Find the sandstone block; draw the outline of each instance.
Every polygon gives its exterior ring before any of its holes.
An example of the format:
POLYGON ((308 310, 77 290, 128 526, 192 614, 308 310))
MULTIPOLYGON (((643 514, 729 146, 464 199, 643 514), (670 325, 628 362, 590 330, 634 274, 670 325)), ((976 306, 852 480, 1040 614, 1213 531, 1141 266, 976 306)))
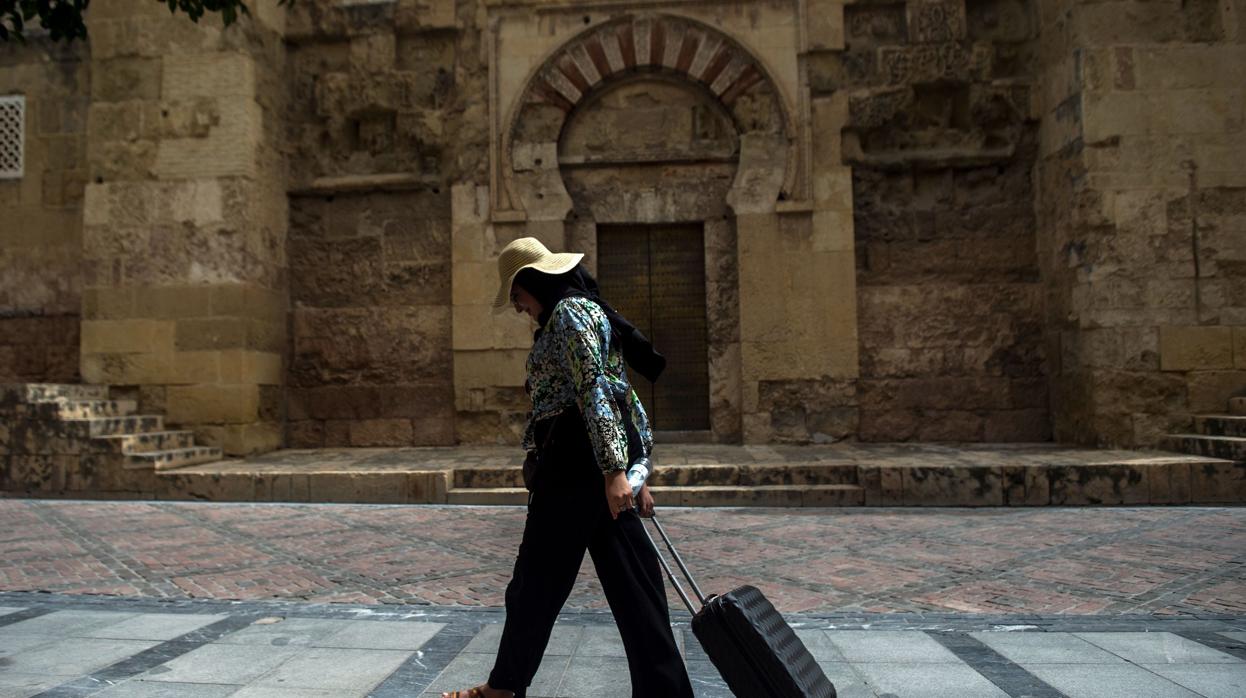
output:
POLYGON ((135 292, 133 288, 112 288, 104 287, 84 289, 82 297, 82 315, 84 320, 104 320, 127 319, 134 317, 134 308, 135 292))
POLYGON ((158 286, 156 287, 141 287, 133 290, 135 316, 143 318, 178 319, 208 315, 210 291, 208 287, 200 286, 158 286))
POLYGON ((350 442, 352 446, 404 446, 411 445, 413 438, 413 431, 410 419, 372 419, 352 422, 350 426, 350 442))
POLYGON ((157 499, 166 500, 234 501, 239 502, 255 501, 255 482, 251 473, 180 473, 174 472, 156 478, 157 488, 155 495, 157 499))
POLYGON ((1181 371, 1232 368, 1234 360, 1233 347, 1233 328, 1220 326, 1198 326, 1176 327, 1160 327, 1160 351, 1161 369, 1167 371, 1181 371))
POLYGON ((167 383, 175 379, 172 367, 172 353, 83 353, 81 359, 81 373, 84 380, 91 383, 119 385, 134 385, 167 383))
POLYGON ((254 385, 204 385, 170 386, 167 392, 167 420, 175 424, 248 423, 257 421, 259 409, 259 387, 254 385))
POLYGON ((293 502, 305 502, 310 501, 310 476, 305 474, 284 473, 280 474, 255 476, 254 501, 293 502))
POLYGON ((92 98, 94 102, 119 102, 135 100, 159 100, 161 96, 162 74, 162 60, 157 58, 115 58, 97 62, 98 69, 94 71, 91 86, 92 98))
POLYGON ((217 446, 228 456, 241 456, 274 451, 283 445, 283 433, 279 424, 272 422, 260 422, 259 423, 228 425, 221 427, 217 433, 217 446))
POLYGON ((302 420, 287 422, 285 442, 289 448, 324 448, 324 423, 319 420, 302 420))
POLYGON ((225 383, 272 385, 283 384, 284 374, 281 354, 246 350, 225 350, 219 352, 220 380, 225 383))
POLYGON ((249 323, 246 319, 233 317, 193 318, 176 320, 176 348, 180 351, 238 349, 248 346, 249 323))
POLYGON ((1232 463, 1227 462, 1218 464, 1214 463, 1195 464, 1190 467, 1190 502, 1198 504, 1231 503, 1240 503, 1246 500, 1246 463, 1240 462, 1232 463))
POLYGON ((221 365, 220 358, 221 352, 215 351, 188 351, 173 353, 171 371, 174 382, 184 384, 215 383, 221 381, 221 365))
POLYGON ((453 343, 455 350, 486 350, 494 348, 495 322, 496 318, 490 307, 485 305, 456 305, 453 310, 453 343))
POLYGON ((1242 369, 1246 369, 1246 327, 1233 327, 1234 348, 1233 351, 1235 368, 1242 369))
POLYGON ((1232 371, 1194 371, 1187 374, 1188 408, 1193 413, 1223 413, 1230 398, 1240 396, 1246 385, 1246 371, 1236 370, 1232 371))
POLYGON ((1191 463, 1166 463, 1151 466, 1148 479, 1150 488, 1150 504, 1157 505, 1182 504, 1189 504, 1191 495, 1191 463))
POLYGON ((832 0, 812 0, 807 4, 805 21, 808 35, 809 49, 814 50, 842 50, 844 46, 844 8, 842 3, 832 0))
POLYGON ((163 57, 163 77, 160 97, 167 101, 179 101, 207 97, 231 97, 252 98, 256 97, 256 75, 254 59, 243 52, 184 53, 173 52, 163 57))
POLYGON ((82 322, 81 343, 83 353, 164 353, 172 350, 175 325, 171 322, 147 320, 93 320, 82 322))
POLYGON ((1108 465, 1104 466, 1063 466, 1050 468, 1049 473, 1052 505, 1076 506, 1081 505, 1131 505, 1146 504, 1150 498, 1149 465, 1108 465))
POLYGON ((333 502, 386 503, 405 503, 408 490, 407 472, 365 472, 360 473, 320 474, 310 480, 310 501, 333 502))

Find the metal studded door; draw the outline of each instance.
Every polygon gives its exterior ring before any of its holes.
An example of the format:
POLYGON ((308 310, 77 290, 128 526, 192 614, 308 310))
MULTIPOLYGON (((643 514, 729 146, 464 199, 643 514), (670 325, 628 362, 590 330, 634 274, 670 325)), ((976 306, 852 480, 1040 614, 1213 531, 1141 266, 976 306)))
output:
POLYGON ((628 370, 632 383, 649 413, 656 431, 700 431, 709 429, 706 298, 703 229, 700 224, 687 225, 611 225, 598 227, 598 277, 603 297, 646 334, 668 361, 667 369, 655 384, 628 370))

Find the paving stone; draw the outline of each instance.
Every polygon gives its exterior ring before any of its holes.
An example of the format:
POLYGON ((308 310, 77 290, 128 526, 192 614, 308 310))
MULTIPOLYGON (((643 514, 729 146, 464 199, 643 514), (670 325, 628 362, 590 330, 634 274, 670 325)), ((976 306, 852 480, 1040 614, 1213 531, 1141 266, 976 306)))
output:
POLYGON ((29 619, 0 628, 0 638, 9 635, 39 635, 54 638, 83 637, 93 637, 89 633, 106 626, 116 624, 133 618, 135 614, 106 611, 58 611, 53 613, 29 619))
POLYGON ((0 606, 0 616, 6 615, 24 610, 24 608, 20 607, 16 607, 0 606))
POLYGON ((91 673, 160 643, 147 641, 115 640, 69 637, 18 652, 6 658, 5 668, 16 673, 71 677, 91 673))
POLYGON ((346 626, 323 639, 316 642, 314 646, 344 648, 400 650, 419 650, 446 625, 442 623, 413 622, 346 621, 346 626))
POLYGON ((1117 664, 1023 664, 1025 668, 1043 681, 1072 698, 1197 698, 1197 694, 1183 688, 1175 683, 1144 668, 1122 662, 1117 664))
POLYGON ((138 680, 130 680, 94 694, 92 698, 222 698, 236 695, 241 686, 225 684, 206 684, 162 682, 138 680))
POLYGON ((317 647, 305 649, 251 684, 255 687, 267 687, 332 690, 351 690, 365 692, 381 682, 410 656, 410 652, 403 650, 350 649, 317 647))
POLYGON ((990 632, 972 633, 974 637, 1015 663, 1025 666, 1037 664, 1103 664, 1124 663, 1123 659, 1095 646, 1075 635, 1068 633, 990 632))
POLYGON ((1078 637, 1135 664, 1193 664, 1244 663, 1240 659, 1170 633, 1161 632, 1145 633, 1111 632, 1076 633, 1078 637))
POLYGON ((28 674, 7 670, 0 673, 0 695, 4 698, 25 698, 33 696, 57 685, 62 681, 58 678, 49 676, 45 674, 28 674))
MULTIPOLYGON (((580 626, 571 626, 556 623, 544 652, 548 656, 568 656, 573 655, 580 643, 584 628, 580 626)), ((495 653, 500 643, 503 629, 503 623, 488 624, 473 639, 463 651, 468 652, 474 652, 495 653)))
POLYGON ((1240 698, 1246 694, 1246 664, 1224 665, 1192 665, 1142 664, 1144 668, 1207 698, 1240 698))
POLYGON ((559 686, 553 696, 593 696, 597 698, 631 698, 632 694, 627 659, 615 657, 601 657, 578 656, 572 658, 559 686))
POLYGON ((319 646, 329 637, 350 627, 350 622, 341 620, 297 618, 285 618, 276 622, 268 623, 255 623, 248 627, 220 638, 217 643, 231 645, 252 645, 302 647, 319 646))
POLYGON ((228 617, 223 615, 155 614, 139 614, 117 622, 81 632, 82 637, 142 640, 170 640, 228 617))
POLYGON ((1008 698, 1008 694, 1002 691, 968 666, 953 664, 927 664, 915 665, 908 663, 854 663, 853 668, 861 675, 867 686, 878 694, 898 698, 1008 698))
POLYGON ((826 631, 825 635, 846 661, 856 664, 896 662, 928 664, 933 663, 959 663, 959 659, 944 647, 924 634, 902 631, 826 631))
POLYGON ((837 698, 874 698, 877 694, 866 683, 864 678, 855 669, 852 665, 845 662, 830 662, 818 661, 819 666, 836 689, 837 698))
POLYGON ((298 648, 243 645, 207 644, 149 671, 141 676, 141 680, 183 683, 238 684, 245 685, 259 678, 299 653, 298 648))
MULTIPOLYGON (((825 631, 800 629, 795 629, 795 633, 817 662, 840 663, 847 661, 845 657, 827 635, 825 631)), ((852 640, 845 638, 845 642, 852 640)))
MULTIPOLYGON (((441 692, 465 689, 484 683, 493 667, 495 658, 494 653, 477 653, 464 651, 455 658, 426 690, 423 695, 439 698, 441 692)), ((527 693, 530 698, 535 698, 555 695, 571 658, 567 656, 547 656, 543 659, 540 667, 527 693)))

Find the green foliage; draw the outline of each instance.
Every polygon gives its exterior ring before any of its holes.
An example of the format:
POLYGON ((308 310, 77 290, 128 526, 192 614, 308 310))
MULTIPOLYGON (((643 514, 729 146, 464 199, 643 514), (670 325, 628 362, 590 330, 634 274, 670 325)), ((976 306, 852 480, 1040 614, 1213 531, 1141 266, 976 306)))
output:
MULTIPOLYGON (((52 41, 84 39, 88 36, 83 16, 91 0, 0 0, 0 42, 15 40, 24 41, 25 28, 34 20, 48 32, 52 41)), ((244 0, 151 0, 168 6, 171 13, 183 12, 195 23, 206 13, 219 13, 224 26, 229 26, 237 20, 240 14, 249 15, 249 10, 244 0)), ((279 0, 279 5, 292 5, 295 0, 279 0)))

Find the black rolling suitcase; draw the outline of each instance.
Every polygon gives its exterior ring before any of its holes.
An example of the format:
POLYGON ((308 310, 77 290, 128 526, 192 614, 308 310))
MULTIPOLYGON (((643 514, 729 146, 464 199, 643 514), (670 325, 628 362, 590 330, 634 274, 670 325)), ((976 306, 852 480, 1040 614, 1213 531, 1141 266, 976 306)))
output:
POLYGON ((836 698, 836 690, 798 637, 773 606, 758 589, 747 584, 722 595, 704 596, 656 517, 651 519, 701 604, 700 610, 694 610, 688 596, 650 535, 650 540, 658 554, 658 558, 679 595, 693 615, 691 626, 694 634, 732 692, 739 698, 836 698))

